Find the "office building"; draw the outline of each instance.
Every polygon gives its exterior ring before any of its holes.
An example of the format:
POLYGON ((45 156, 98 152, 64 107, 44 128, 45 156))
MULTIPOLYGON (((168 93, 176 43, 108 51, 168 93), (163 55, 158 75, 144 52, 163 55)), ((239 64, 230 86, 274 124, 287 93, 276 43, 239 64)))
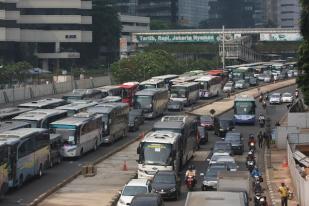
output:
POLYGON ((299 27, 300 15, 300 8, 299 1, 297 0, 280 0, 278 6, 278 27, 285 28, 292 28, 299 27))
POLYGON ((36 50, 35 55, 39 58, 41 65, 44 69, 59 67, 59 61, 63 59, 72 59, 80 57, 80 53, 71 49, 71 46, 78 43, 88 43, 92 42, 92 33, 90 29, 92 22, 92 18, 88 13, 92 8, 92 0, 8 0, 10 1, 1 0, 0 5, 0 29, 0 43, 10 47, 10 45, 17 45, 24 42, 31 43, 36 45, 36 50))
POLYGON ((134 16, 137 15, 136 8, 137 8, 137 4, 138 0, 113 0, 113 6, 116 7, 119 13, 125 15, 130 15, 134 16))

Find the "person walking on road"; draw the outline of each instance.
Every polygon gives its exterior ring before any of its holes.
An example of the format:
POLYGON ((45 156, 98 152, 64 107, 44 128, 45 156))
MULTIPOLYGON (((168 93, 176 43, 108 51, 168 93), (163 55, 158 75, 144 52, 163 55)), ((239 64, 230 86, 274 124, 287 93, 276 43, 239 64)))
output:
POLYGON ((258 135, 258 142, 259 148, 262 148, 263 146, 263 134, 261 130, 258 135))
POLYGON ((269 150, 270 146, 270 135, 268 133, 264 132, 263 134, 263 138, 264 140, 263 141, 265 145, 266 143, 266 145, 269 150))
POLYGON ((280 192, 281 200, 281 206, 288 206, 288 196, 289 188, 284 184, 286 183, 281 183, 281 185, 278 190, 279 194, 280 192))

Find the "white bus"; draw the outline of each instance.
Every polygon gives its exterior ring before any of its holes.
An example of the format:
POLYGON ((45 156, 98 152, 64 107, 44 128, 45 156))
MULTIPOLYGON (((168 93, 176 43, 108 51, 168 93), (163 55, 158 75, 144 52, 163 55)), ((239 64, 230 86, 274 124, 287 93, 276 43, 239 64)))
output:
POLYGON ((62 99, 52 98, 45 98, 47 99, 42 99, 26 103, 20 104, 19 103, 18 107, 23 108, 41 109, 51 109, 55 108, 59 106, 66 105, 67 103, 66 101, 62 99))
POLYGON ((179 75, 169 74, 168 75, 164 75, 152 77, 152 79, 156 79, 163 80, 165 84, 165 87, 168 89, 170 89, 171 83, 173 82, 170 82, 174 79, 179 77, 179 75))
POLYGON ((82 113, 78 113, 71 117, 65 118, 66 119, 59 120, 50 124, 50 128, 51 132, 57 134, 62 135, 63 140, 64 144, 61 150, 61 155, 64 157, 81 157, 85 153, 91 150, 96 150, 98 146, 102 143, 102 115, 96 114, 82 113))
POLYGON ((109 96, 120 96, 121 98, 122 94, 122 88, 120 86, 116 85, 107 85, 109 86, 105 86, 97 88, 99 90, 102 92, 102 96, 103 98, 109 96))
POLYGON ((144 81, 139 84, 139 89, 141 90, 146 89, 161 88, 165 88, 165 84, 163 80, 159 79, 150 79, 145 81, 144 81))
POLYGON ((35 109, 29 108, 24 108, 12 107, 8 107, 10 108, 6 108, 0 109, 0 121, 10 120, 14 117, 26 112, 33 110, 35 109))
POLYGON ((67 116, 67 112, 63 110, 51 109, 39 109, 31 111, 19 115, 13 118, 13 120, 21 121, 25 122, 30 123, 32 128, 44 128, 48 129, 50 123, 60 119, 66 118, 67 116))
POLYGON ((178 172, 180 169, 180 163, 181 135, 182 134, 168 131, 156 131, 154 132, 149 132, 143 139, 138 147, 137 152, 139 156, 138 163, 138 178, 144 178, 151 179, 157 171, 174 171, 178 172))
POLYGON ((195 82, 198 82, 200 86, 199 93, 199 97, 202 98, 208 98, 216 96, 219 96, 222 91, 222 78, 217 76, 213 76, 207 75, 208 76, 203 76, 195 80, 195 82))
POLYGON ((199 98, 199 84, 196 82, 188 82, 186 83, 182 83, 174 85, 171 88, 170 100, 175 101, 179 101, 183 102, 184 105, 188 106, 193 104, 197 102, 199 98))
POLYGON ((63 110, 67 111, 68 115, 69 116, 73 116, 75 114, 82 112, 86 112, 89 107, 93 107, 94 106, 98 103, 90 100, 79 100, 81 101, 76 101, 70 104, 58 107, 55 109, 63 110))

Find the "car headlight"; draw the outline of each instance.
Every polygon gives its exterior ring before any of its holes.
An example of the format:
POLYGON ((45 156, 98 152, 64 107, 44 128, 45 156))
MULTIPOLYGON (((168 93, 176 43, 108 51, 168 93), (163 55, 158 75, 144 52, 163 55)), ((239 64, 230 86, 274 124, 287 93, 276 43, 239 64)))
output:
POLYGON ((176 190, 176 188, 172 188, 171 190, 170 188, 170 192, 175 192, 176 190))

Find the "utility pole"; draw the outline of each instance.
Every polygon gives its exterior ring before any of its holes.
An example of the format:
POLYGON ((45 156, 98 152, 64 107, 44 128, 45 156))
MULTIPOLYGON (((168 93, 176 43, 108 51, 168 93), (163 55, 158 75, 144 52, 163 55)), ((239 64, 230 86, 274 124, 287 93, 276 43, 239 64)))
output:
POLYGON ((223 24, 222 29, 222 65, 223 63, 222 67, 223 65, 222 69, 225 70, 225 27, 223 24))

